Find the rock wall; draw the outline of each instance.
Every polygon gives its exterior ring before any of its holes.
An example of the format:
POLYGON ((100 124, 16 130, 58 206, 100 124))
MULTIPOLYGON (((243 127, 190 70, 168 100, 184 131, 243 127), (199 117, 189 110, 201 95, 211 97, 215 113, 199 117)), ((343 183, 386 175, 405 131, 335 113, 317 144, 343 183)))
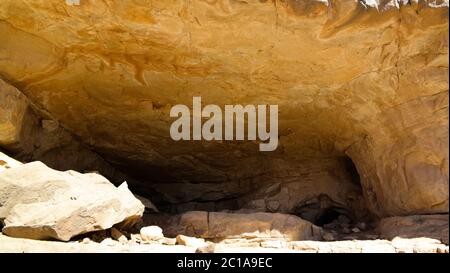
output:
POLYGON ((118 171, 96 153, 75 138, 55 120, 47 114, 37 111, 34 105, 17 89, 0 79, 0 146, 11 154, 17 159, 24 162, 29 162, 37 160, 41 161, 47 164, 51 167, 61 170, 76 170, 84 172, 99 172, 107 176, 117 183, 121 183, 126 179, 126 175, 118 171))
POLYGON ((69 6, 59 0, 2 0, 0 4, 0 77, 23 93, 42 113, 46 113, 74 135, 120 169, 125 170, 140 181, 132 184, 141 194, 160 197, 162 202, 198 206, 230 200, 237 203, 236 207, 290 212, 322 193, 343 207, 349 208, 355 188, 352 175, 341 162, 348 155, 355 164, 361 177, 362 192, 369 209, 379 216, 448 212, 448 1, 357 1, 353 0, 257 1, 111 1, 81 0, 80 6, 69 6), (201 96, 203 104, 279 104, 279 146, 275 152, 259 153, 257 142, 175 142, 169 137, 170 107, 177 104, 191 105, 193 96, 201 96), (266 188, 268 194, 258 193, 266 188))
POLYGON ((448 91, 428 96, 422 96, 387 110, 370 122, 374 125, 372 133, 362 140, 352 145, 347 152, 354 160, 361 175, 365 195, 371 209, 377 212, 394 215, 407 215, 413 212, 417 214, 443 213, 448 212, 448 192, 449 154, 448 145, 449 141, 448 126, 448 91))

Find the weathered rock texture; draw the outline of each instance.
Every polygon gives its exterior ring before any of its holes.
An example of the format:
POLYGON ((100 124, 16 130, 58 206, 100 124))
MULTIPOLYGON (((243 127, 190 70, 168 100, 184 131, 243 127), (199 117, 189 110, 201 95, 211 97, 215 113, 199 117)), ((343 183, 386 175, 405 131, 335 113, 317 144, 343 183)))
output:
POLYGON ((36 112, 34 107, 26 97, 17 89, 0 79, 0 146, 6 150, 17 159, 26 162, 37 161, 41 161, 53 168, 60 170, 75 170, 84 172, 91 171, 97 171, 117 182, 123 182, 126 176, 114 168, 106 161, 75 138, 56 121, 47 115, 40 116, 36 112))
POLYGON ((305 220, 293 215, 282 214, 278 213, 249 213, 251 214, 196 211, 191 211, 178 215, 150 215, 144 218, 145 224, 154 224, 159 225, 163 228, 165 236, 174 237, 179 234, 219 241, 230 239, 276 239, 289 241, 302 240, 322 240, 322 229, 305 220))
MULTIPOLYGON (((209 252, 222 253, 240 253, 244 252, 253 253, 257 252, 268 253, 274 252, 319 253, 384 253, 388 252, 407 253, 449 253, 449 248, 438 241, 424 238, 412 239, 401 239, 397 238, 391 241, 383 240, 355 241, 323 242, 311 241, 300 241, 290 242, 284 245, 269 244, 261 243, 262 247, 258 246, 249 247, 244 244, 216 244, 211 247, 209 252)), ((121 252, 178 253, 192 253, 199 250, 195 247, 190 247, 182 245, 146 244, 129 243, 123 244, 116 241, 109 241, 107 244, 103 242, 99 243, 88 241, 87 243, 83 242, 72 242, 68 243, 58 242, 41 241, 8 237, 0 234, 0 252, 25 253, 70 253, 74 252, 78 253, 83 252, 93 253, 104 252, 108 253, 115 252, 121 252)))
MULTIPOLYGON (((399 1, 314 0, 296 1, 199 1, 95 1, 81 0, 81 6, 68 6, 61 0, 1 0, 0 5, 0 77, 23 92, 36 106, 110 161, 136 175, 143 182, 133 184, 140 193, 160 197, 159 202, 213 210, 228 208, 246 208, 264 211, 293 212, 322 193, 345 209, 365 201, 373 214, 385 216, 448 212, 448 1, 399 1), (203 104, 279 104, 279 147, 275 152, 260 153, 256 142, 174 142, 169 135, 169 109, 176 104, 191 104, 193 95, 201 95, 203 104), (352 159, 361 177, 363 200, 358 184, 342 163, 347 155, 352 159)), ((15 135, 14 128, 8 135, 15 135)))
POLYGON ((67 241, 77 235, 98 230, 107 229, 116 224, 129 225, 137 221, 142 215, 144 211, 144 205, 132 195, 125 183, 117 188, 102 176, 95 174, 83 174, 73 171, 61 172, 50 169, 41 162, 33 162, 5 170, 0 173, 0 221, 3 225, 2 232, 8 236, 35 239, 56 239, 67 241))
POLYGON ((389 239, 392 239, 396 237, 407 238, 416 238, 423 237, 436 239, 448 245, 449 241, 449 214, 445 215, 416 215, 400 217, 389 217, 381 220, 378 226, 378 230, 382 237, 389 239))

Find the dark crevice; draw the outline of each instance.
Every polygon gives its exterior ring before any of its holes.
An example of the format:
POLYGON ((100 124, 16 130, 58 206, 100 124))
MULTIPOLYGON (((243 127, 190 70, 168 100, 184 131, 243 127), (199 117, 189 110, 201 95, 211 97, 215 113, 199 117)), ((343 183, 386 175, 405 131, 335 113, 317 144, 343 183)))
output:
POLYGON ((328 208, 321 213, 314 222, 314 224, 318 226, 322 226, 330 223, 337 219, 341 214, 336 209, 332 208, 328 208))

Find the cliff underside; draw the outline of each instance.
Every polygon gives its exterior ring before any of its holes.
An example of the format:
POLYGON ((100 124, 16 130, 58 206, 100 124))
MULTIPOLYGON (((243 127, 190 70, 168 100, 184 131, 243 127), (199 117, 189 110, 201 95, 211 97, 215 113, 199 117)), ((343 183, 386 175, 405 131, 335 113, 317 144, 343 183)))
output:
MULTIPOLYGON (((0 152, 22 162, 40 161, 58 171, 74 170, 80 173, 99 173, 118 187, 126 180, 129 190, 148 203, 142 222, 163 227, 165 233, 182 234, 207 239, 228 238, 227 234, 219 236, 213 227, 241 221, 238 215, 249 214, 250 225, 261 231, 266 214, 274 222, 282 215, 289 215, 313 225, 308 234, 294 240, 316 239, 315 226, 320 230, 319 240, 332 240, 346 236, 384 231, 391 239, 415 223, 432 223, 422 229, 417 224, 412 232, 441 235, 438 239, 448 244, 449 175, 448 48, 448 1, 357 0, 284 0, 150 1, 81 0, 79 5, 68 5, 64 0, 0 0, 0 152), (174 141, 169 134, 174 117, 170 117, 171 107, 180 103, 192 107, 192 99, 200 95, 203 105, 278 105, 278 147, 274 152, 260 152, 257 141, 174 141), (188 218, 201 227, 203 216, 206 212, 207 225, 205 233, 186 229, 178 230, 188 218), (442 221, 447 224, 447 239, 442 239, 442 221)), ((24 172, 3 176, 0 165, 0 183, 24 172)), ((59 239, 67 238, 57 232, 48 236, 59 239)), ((34 173, 45 168, 37 165, 29 170, 34 173)), ((249 232, 236 228, 232 233, 249 232)), ((20 236, 21 229, 10 233, 20 236)))

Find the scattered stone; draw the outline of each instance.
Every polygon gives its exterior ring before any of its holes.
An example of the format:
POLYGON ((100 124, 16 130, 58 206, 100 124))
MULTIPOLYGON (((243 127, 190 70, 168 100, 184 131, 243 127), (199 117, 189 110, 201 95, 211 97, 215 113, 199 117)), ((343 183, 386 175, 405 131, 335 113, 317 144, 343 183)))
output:
POLYGON ((224 244, 236 246, 241 247, 260 247, 261 240, 257 239, 249 239, 241 238, 238 238, 234 239, 228 239, 220 240, 220 244, 224 244))
POLYGON ((447 245, 442 244, 437 240, 426 238, 406 239, 400 238, 396 238, 392 241, 382 240, 365 240, 325 242, 321 241, 296 241, 286 242, 286 245, 280 248, 266 247, 261 247, 261 245, 244 244, 243 240, 238 244, 222 243, 222 242, 214 244, 205 242, 202 246, 196 247, 181 245, 165 245, 156 243, 144 244, 139 244, 129 241, 125 244, 121 244, 110 238, 104 239, 99 243, 91 242, 86 238, 79 242, 71 242, 45 241, 33 240, 9 237, 0 233, 0 252, 111 252, 196 252, 200 253, 247 252, 253 253, 260 252, 280 252, 335 253, 350 252, 361 253, 384 253, 388 252, 407 253, 448 253, 449 249, 447 245))
POLYGON ((167 245, 175 245, 176 243, 176 238, 163 238, 161 242, 162 244, 167 245))
POLYGON ((288 246, 292 249, 302 252, 309 253, 328 253, 332 252, 331 249, 330 244, 326 242, 314 241, 296 241, 292 242, 289 242, 288 246))
POLYGON ((294 215, 275 213, 229 213, 219 212, 191 211, 180 215, 167 215, 163 221, 158 214, 152 215, 145 215, 146 223, 157 224, 162 225, 166 236, 170 237, 174 237, 180 234, 207 239, 224 239, 245 238, 249 239, 253 238, 297 240, 317 240, 321 239, 322 229, 303 219, 294 215), (156 220, 153 223, 152 218, 156 220))
POLYGON ((261 247, 270 248, 283 248, 287 246, 286 242, 282 241, 274 241, 268 240, 270 241, 264 241, 260 243, 261 247))
POLYGON ((408 253, 436 253, 439 251, 445 250, 446 246, 442 244, 439 240, 435 239, 422 237, 423 238, 414 238, 406 239, 408 238, 395 237, 391 242, 394 247, 396 248, 397 252, 408 253))
POLYGON ((130 241, 135 243, 139 243, 143 241, 140 234, 130 234, 130 241))
POLYGON ((437 246, 436 253, 449 253, 449 246, 441 245, 442 246, 437 246))
POLYGON ((117 243, 117 241, 116 241, 111 238, 107 238, 102 241, 101 242, 102 245, 111 246, 115 246, 117 243))
POLYGON ((91 243, 91 240, 87 237, 85 238, 81 241, 84 245, 85 244, 91 243))
POLYGON ((113 227, 112 229, 111 227, 111 237, 116 240, 120 242, 121 243, 126 243, 128 240, 126 236, 121 232, 117 229, 113 227))
POLYGON ((196 249, 195 253, 214 253, 216 245, 217 244, 210 243, 205 246, 199 247, 196 249))
POLYGON ((176 238, 177 245, 178 244, 196 248, 203 247, 208 245, 205 241, 204 239, 196 238, 183 235, 178 235, 176 238))
POLYGON ((358 233, 361 232, 359 228, 355 227, 350 230, 354 233, 358 233))
POLYGON ((140 237, 145 241, 158 241, 164 239, 164 236, 161 228, 157 226, 148 226, 140 229, 140 237))

